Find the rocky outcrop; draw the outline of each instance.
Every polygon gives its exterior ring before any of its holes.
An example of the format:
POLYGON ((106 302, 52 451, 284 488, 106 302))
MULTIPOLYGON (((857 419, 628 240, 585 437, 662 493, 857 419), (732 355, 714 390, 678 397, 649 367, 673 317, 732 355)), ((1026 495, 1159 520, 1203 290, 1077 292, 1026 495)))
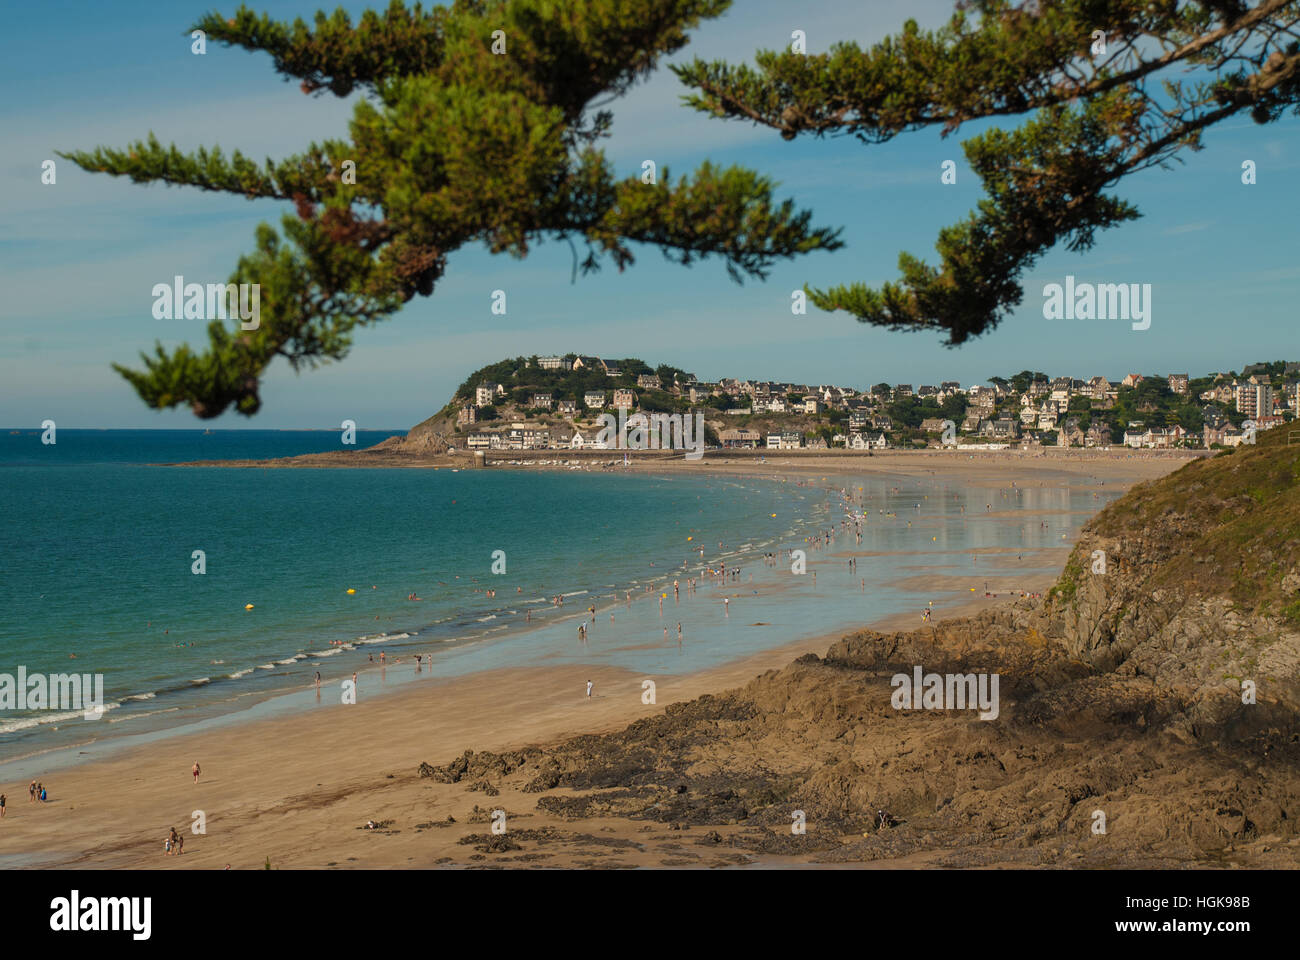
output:
POLYGON ((1069 654, 1100 670, 1145 677, 1193 703, 1205 705, 1193 713, 1219 717, 1226 693, 1241 695, 1246 680, 1254 683, 1260 701, 1300 711, 1300 571, 1300 447, 1284 445, 1280 429, 1254 448, 1194 463, 1156 482, 1141 485, 1086 525, 1061 577, 1032 624, 1041 633, 1059 640, 1069 654))
POLYGON ((1039 631, 1045 604, 1025 603, 909 633, 862 632, 833 644, 824 658, 809 655, 728 693, 679 704, 612 734, 574 738, 545 749, 506 754, 469 753, 439 774, 462 781, 484 774, 500 775, 502 788, 537 794, 536 809, 567 821, 617 818, 712 830, 705 841, 757 853, 801 853, 832 861, 890 858, 929 851, 953 867, 1012 862, 1025 865, 1154 866, 1219 863, 1226 857, 1254 863, 1300 866, 1300 728, 1295 711, 1279 700, 1246 705, 1231 687, 1189 683, 1140 642, 1118 670, 1100 671, 1039 631), (998 719, 983 722, 967 710, 895 710, 890 679, 917 666, 934 673, 997 672, 1001 678, 998 719), (805 840, 790 830, 799 813, 809 826, 805 840))

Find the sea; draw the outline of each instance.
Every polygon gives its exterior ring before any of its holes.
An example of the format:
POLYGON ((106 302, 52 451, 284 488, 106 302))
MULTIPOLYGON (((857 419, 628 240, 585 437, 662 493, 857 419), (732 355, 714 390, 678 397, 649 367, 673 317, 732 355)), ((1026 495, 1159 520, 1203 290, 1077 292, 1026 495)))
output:
MULTIPOLYGON (((847 632, 886 617, 954 600, 953 576, 964 595, 986 590, 982 577, 1051 572, 1083 523, 1120 492, 1087 478, 978 487, 939 473, 919 479, 879 473, 799 479, 761 462, 751 475, 653 474, 650 466, 624 468, 616 456, 592 469, 277 469, 174 466, 196 460, 284 457, 339 449, 339 431, 205 430, 59 430, 52 445, 32 428, 5 428, 0 440, 0 779, 18 779, 158 736, 318 706, 315 674, 333 702, 354 672, 367 696, 412 683, 506 667, 604 663, 653 676, 690 673, 805 638, 847 632), (103 682, 102 713, 17 701, 19 671, 28 679, 74 673, 103 682)), ((359 449, 394 434, 359 431, 359 449)))

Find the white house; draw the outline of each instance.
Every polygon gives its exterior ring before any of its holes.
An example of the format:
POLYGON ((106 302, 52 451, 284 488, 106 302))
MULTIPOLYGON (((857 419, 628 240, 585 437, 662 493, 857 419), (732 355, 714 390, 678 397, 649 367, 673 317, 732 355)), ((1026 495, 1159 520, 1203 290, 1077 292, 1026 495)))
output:
POLYGON ((803 438, 801 434, 787 431, 785 432, 769 434, 766 438, 766 446, 770 449, 797 449, 803 446, 803 438))

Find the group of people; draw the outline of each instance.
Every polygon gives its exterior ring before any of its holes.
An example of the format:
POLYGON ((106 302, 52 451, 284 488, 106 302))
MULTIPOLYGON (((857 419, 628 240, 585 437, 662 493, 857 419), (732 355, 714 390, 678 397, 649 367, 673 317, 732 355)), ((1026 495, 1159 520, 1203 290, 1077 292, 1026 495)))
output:
POLYGON ((164 843, 165 855, 176 855, 183 854, 183 835, 179 834, 174 827, 171 827, 166 838, 164 843))
MULTIPOLYGON (((33 779, 29 786, 29 802, 48 802, 48 796, 43 784, 33 779)), ((0 793, 0 819, 4 818, 7 812, 7 795, 0 793)))

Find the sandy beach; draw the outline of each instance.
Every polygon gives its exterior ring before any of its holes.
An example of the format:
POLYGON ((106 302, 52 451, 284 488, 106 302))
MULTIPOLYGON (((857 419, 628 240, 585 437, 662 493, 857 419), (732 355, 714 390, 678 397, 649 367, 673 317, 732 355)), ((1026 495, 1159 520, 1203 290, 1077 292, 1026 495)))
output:
POLYGON ((355 451, 342 451, 271 460, 198 461, 175 465, 255 469, 316 468, 504 469, 564 470, 577 469, 640 472, 658 474, 687 471, 702 475, 787 476, 805 478, 836 475, 888 474, 903 477, 922 477, 942 472, 960 482, 981 486, 1006 487, 1012 482, 1034 485, 1095 478, 1122 486, 1162 476, 1205 454, 1194 450, 1135 450, 1119 446, 1107 449, 1041 448, 1034 450, 968 451, 950 450, 885 451, 869 454, 853 451, 777 451, 729 449, 709 450, 701 459, 691 460, 673 451, 555 450, 493 451, 478 465, 472 453, 425 455, 397 452, 382 446, 355 451))
MULTIPOLYGON (((613 731, 681 702, 735 687, 809 652, 822 654, 839 636, 824 636, 781 645, 719 667, 682 676, 657 676, 656 703, 643 704, 643 676, 605 665, 499 669, 450 680, 424 670, 419 681, 378 696, 374 676, 361 675, 356 705, 343 705, 337 685, 321 690, 317 707, 285 717, 242 722, 199 733, 180 733, 43 777, 51 800, 46 804, 27 803, 27 782, 3 784, 9 807, 0 829, 0 847, 10 865, 192 869, 302 868, 476 866, 484 857, 474 848, 489 831, 489 811, 504 809, 509 831, 547 839, 547 853, 523 858, 547 866, 719 866, 751 862, 742 854, 721 851, 707 858, 680 849, 682 834, 664 825, 587 818, 578 834, 562 818, 538 808, 537 798, 503 788, 498 796, 418 775, 420 764, 446 765, 467 750, 507 751, 578 735, 613 731), (170 826, 186 836, 184 855, 165 856, 163 840, 170 826), (195 760, 203 767, 197 785, 189 773, 195 760)), ((999 460, 953 460, 910 454, 843 461, 681 464, 680 469, 817 475, 872 470, 925 473, 941 470, 951 483, 1033 485, 1096 477, 1118 488, 1174 470, 1184 459, 1165 457, 1025 460, 1022 472, 999 460)), ((989 584, 998 599, 969 595, 970 576, 928 576, 949 598, 935 606, 946 615, 964 615, 1011 601, 1021 591, 1045 591, 1056 575, 1011 575, 1001 565, 989 584)), ((882 631, 917 628, 915 613, 866 624, 882 631)), ((923 566, 899 571, 909 578, 922 577, 923 566)), ((412 663, 385 669, 415 671, 412 663)), ((990 567, 1002 556, 989 550, 990 567)))
MULTIPOLYGON (((467 749, 502 751, 581 734, 611 731, 679 702, 740 685, 809 652, 823 653, 837 637, 822 637, 781 646, 719 668, 686 676, 656 678, 656 705, 642 704, 642 676, 603 666, 497 670, 445 682, 436 678, 370 699, 362 675, 356 705, 342 706, 338 689, 322 690, 320 709, 288 717, 243 723, 211 733, 176 735, 44 778, 52 799, 44 804, 28 804, 26 783, 4 783, 10 806, 2 827, 4 853, 34 866, 244 869, 278 866, 288 868, 472 865, 472 849, 458 841, 467 834, 488 832, 487 816, 474 810, 506 809, 509 829, 563 828, 563 821, 534 810, 535 797, 466 795, 462 786, 435 783, 416 774, 420 763, 446 764, 467 749), (166 857, 162 841, 170 826, 186 834, 184 855, 166 857), (206 834, 190 833, 197 810, 206 818, 206 834), (189 770, 197 759, 203 771, 196 785, 189 770), (377 831, 363 828, 371 820, 389 825, 377 831), (586 680, 593 680, 593 697, 585 697, 586 680)), ((611 833, 592 843, 576 841, 545 865, 575 866, 600 854, 611 833)), ((972 600, 944 611, 959 616, 1008 600, 972 600)), ((884 619, 874 626, 883 630, 914 628, 915 616, 884 619)), ((657 865, 653 851, 643 851, 630 865, 657 865)))

